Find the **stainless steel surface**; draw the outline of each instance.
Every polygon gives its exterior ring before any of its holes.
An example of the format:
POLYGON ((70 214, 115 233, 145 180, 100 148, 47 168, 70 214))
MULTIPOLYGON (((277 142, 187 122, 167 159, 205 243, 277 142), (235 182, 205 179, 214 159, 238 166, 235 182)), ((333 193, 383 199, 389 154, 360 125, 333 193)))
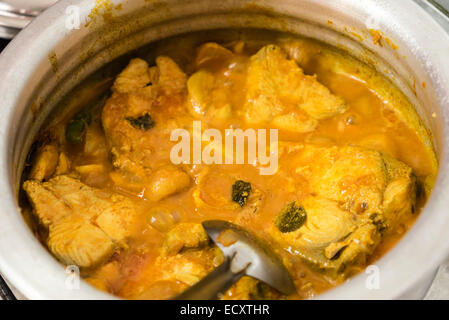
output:
POLYGON ((0 94, 2 101, 0 116, 0 192, 2 203, 0 214, 0 272, 27 297, 44 299, 113 298, 95 290, 82 281, 78 290, 68 290, 66 283, 67 277, 64 269, 37 241, 24 222, 18 211, 16 199, 24 159, 33 137, 46 117, 61 98, 88 75, 113 59, 146 43, 188 31, 232 27, 257 27, 290 32, 315 38, 347 50, 364 61, 375 61, 374 66, 402 90, 414 105, 428 127, 432 130, 440 164, 439 175, 432 195, 413 227, 394 248, 375 264, 379 271, 380 287, 372 290, 366 284, 368 275, 363 272, 346 283, 318 297, 332 299, 359 298, 364 299, 422 298, 440 263, 449 256, 449 243, 446 239, 449 226, 447 191, 449 187, 449 63, 447 56, 449 49, 449 36, 422 7, 409 0, 366 0, 362 1, 342 0, 259 0, 256 7, 253 0, 208 0, 186 1, 179 0, 155 1, 136 0, 122 2, 122 10, 114 11, 114 15, 123 17, 134 12, 136 16, 127 19, 127 25, 103 28, 104 19, 97 19, 89 25, 82 24, 80 30, 69 30, 65 28, 67 5, 76 4, 80 7, 80 21, 87 21, 94 0, 61 0, 35 20, 17 36, 0 57, 0 94), (374 45, 367 28, 374 25, 396 44, 397 48, 374 45), (48 59, 49 53, 54 53, 58 60, 56 74, 54 60, 48 59), (423 82, 427 82, 426 88, 416 85, 423 82), (357 38, 353 33, 364 35, 357 38))
POLYGON ((425 10, 449 33, 449 0, 415 0, 417 3, 419 5, 425 10))
POLYGON ((0 299, 7 300, 16 300, 16 298, 9 286, 0 274, 0 299))
MULTIPOLYGON (((15 299, 20 300, 27 300, 27 298, 12 285, 4 279, 4 281, 6 285, 12 293, 15 298, 15 299)), ((0 296, 0 300, 2 300, 1 294, 0 296)), ((0 275, 2 278, 4 277, 0 274, 0 275)), ((1 288, 0 288, 1 291, 3 289, 1 288)))
POLYGON ((0 2, 0 38, 12 39, 19 31, 27 26, 31 21, 34 18, 47 8, 56 2, 56 0, 5 0, 0 2))
POLYGON ((2 26, 0 26, 0 38, 7 39, 11 39, 15 37, 20 31, 21 30, 13 28, 2 26))
POLYGON ((449 300, 449 260, 439 267, 436 276, 431 285, 424 299, 427 300, 449 300))
POLYGON ((295 292, 295 287, 291 278, 287 270, 281 261, 273 251, 270 246, 261 239, 239 226, 222 220, 211 220, 202 223, 205 230, 214 243, 220 248, 223 253, 226 261, 213 272, 183 293, 177 298, 188 300, 217 299, 238 280, 244 275, 250 276, 268 284, 282 293, 287 295, 295 292))
POLYGON ((0 0, 0 10, 5 11, 11 12, 16 14, 32 16, 36 16, 46 9, 58 1, 56 0, 0 0))
MULTIPOLYGON (((57 0, 5 0, 0 2, 0 38, 4 38, 11 39, 33 19, 43 11, 55 3, 57 0)), ((414 0, 425 9, 441 24, 449 31, 449 0, 414 0)))
POLYGON ((427 1, 432 5, 434 6, 444 14, 448 16, 449 18, 449 0, 425 0, 427 1))
POLYGON ((19 15, 9 12, 0 10, 0 26, 4 26, 17 29, 22 29, 26 27, 31 21, 33 17, 23 15, 19 15))
POLYGON ((221 250, 227 258, 232 259, 231 270, 236 273, 244 269, 246 274, 262 281, 268 284, 279 291, 286 294, 291 294, 294 290, 294 286, 291 277, 283 264, 277 256, 265 242, 241 227, 225 221, 214 220, 203 222, 203 227, 213 241, 221 250), (222 232, 232 232, 231 237, 236 236, 235 242, 229 245, 225 245, 218 239, 222 232))

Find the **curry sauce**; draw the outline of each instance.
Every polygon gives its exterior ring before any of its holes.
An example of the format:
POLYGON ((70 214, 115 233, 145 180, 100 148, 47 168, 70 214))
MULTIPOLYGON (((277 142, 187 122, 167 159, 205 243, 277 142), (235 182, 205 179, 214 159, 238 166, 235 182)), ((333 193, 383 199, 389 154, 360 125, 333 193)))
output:
MULTIPOLYGON (((224 261, 223 255, 210 241, 201 226, 202 221, 213 219, 227 220, 241 225, 268 241, 280 256, 294 279, 297 293, 287 298, 254 278, 244 277, 225 294, 224 299, 301 299, 310 298, 344 281, 381 257, 411 226, 425 203, 436 175, 437 164, 430 137, 413 108, 400 93, 391 83, 365 64, 336 49, 308 39, 284 37, 256 41, 249 38, 213 42, 194 35, 186 35, 151 48, 151 54, 132 60, 113 81, 112 89, 93 104, 54 117, 37 139, 39 147, 30 173, 25 179, 24 188, 39 226, 41 239, 63 264, 80 266, 84 279, 99 289, 127 299, 163 299, 172 298, 201 279, 224 261), (192 154, 184 163, 174 164, 169 155, 177 142, 170 138, 174 130, 181 129, 192 134, 195 121, 201 121, 202 129, 215 129, 225 138, 227 129, 278 129, 277 167, 273 175, 261 175, 261 163, 194 163, 192 154), (386 88, 399 99, 389 100, 384 94, 386 88), (275 221, 297 221, 281 228, 275 221), (243 182, 245 187, 243 197, 236 200, 243 182), (405 121, 411 117, 418 119, 416 123, 405 121)), ((226 151, 223 142, 213 140, 222 149, 224 160, 226 151)), ((268 153, 274 147, 267 142, 268 153)), ((203 150, 210 142, 204 141, 203 150)))

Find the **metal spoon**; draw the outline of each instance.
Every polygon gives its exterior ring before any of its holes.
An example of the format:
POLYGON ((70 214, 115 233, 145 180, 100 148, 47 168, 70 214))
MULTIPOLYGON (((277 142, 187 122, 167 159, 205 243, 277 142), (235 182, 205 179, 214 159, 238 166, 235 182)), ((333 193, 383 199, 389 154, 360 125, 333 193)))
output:
POLYGON ((247 275, 262 281, 286 295, 293 293, 295 289, 293 282, 287 270, 281 261, 269 246, 261 239, 241 227, 225 221, 217 220, 203 222, 203 226, 209 236, 213 241, 222 251, 226 259, 224 263, 196 284, 174 299, 181 300, 197 300, 216 299, 221 297, 221 295, 243 276, 247 275), (224 232, 231 233, 231 241, 221 239, 224 232))
POLYGON ((0 300, 16 300, 16 298, 6 282, 2 277, 0 274, 0 300))
POLYGON ((423 299, 426 300, 449 300, 449 260, 440 266, 431 285, 423 299))

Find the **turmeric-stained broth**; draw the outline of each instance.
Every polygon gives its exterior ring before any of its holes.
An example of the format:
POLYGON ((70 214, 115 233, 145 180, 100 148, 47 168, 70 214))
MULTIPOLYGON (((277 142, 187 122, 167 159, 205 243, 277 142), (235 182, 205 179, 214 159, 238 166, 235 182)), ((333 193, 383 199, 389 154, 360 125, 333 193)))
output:
MULTIPOLYGON (((401 161, 411 167, 421 186, 430 177, 435 177, 436 167, 433 152, 425 144, 427 137, 419 136, 416 130, 406 123, 390 101, 385 101, 375 87, 370 87, 363 75, 363 69, 369 67, 349 57, 344 53, 316 42, 302 39, 289 39, 284 36, 281 40, 271 39, 265 43, 279 43, 308 75, 313 75, 336 96, 342 97, 348 107, 344 112, 320 121, 314 131, 299 133, 279 128, 279 168, 275 175, 261 176, 258 168, 251 165, 180 165, 194 180, 188 188, 155 202, 148 200, 138 183, 133 187, 134 180, 122 172, 114 171, 108 143, 103 130, 100 110, 95 114, 86 134, 86 143, 91 143, 93 151, 85 154, 86 146, 63 143, 58 146, 70 158, 72 168, 92 164, 101 164, 105 170, 99 173, 79 173, 82 182, 94 187, 118 193, 131 198, 144 208, 138 219, 136 231, 126 244, 100 265, 82 269, 82 276, 96 287, 124 298, 162 299, 171 297, 186 286, 179 281, 153 281, 158 271, 152 267, 158 257, 171 224, 178 222, 200 222, 210 219, 234 220, 242 208, 228 205, 233 184, 237 179, 250 182, 253 188, 262 194, 264 199, 255 219, 241 219, 239 223, 268 240, 288 264, 298 290, 291 298, 310 298, 342 282, 346 278, 329 276, 307 263, 290 248, 276 241, 270 234, 274 219, 288 202, 304 200, 308 195, 304 184, 292 163, 295 155, 284 151, 283 144, 312 144, 320 146, 333 146, 354 145, 376 150, 401 161), (360 72, 347 73, 343 68, 337 69, 325 63, 334 58, 334 63, 351 64, 360 72), (198 206, 194 196, 199 182, 208 186, 201 190, 200 198, 206 203, 214 206, 198 206), (155 206, 170 213, 168 220, 166 215, 161 217, 155 206), (299 57, 291 54, 294 50, 305 55, 299 57), (207 169, 208 175, 204 181, 200 177, 207 169), (299 43, 295 49, 295 40, 299 43), (118 179, 124 183, 117 184, 118 179)), ((202 64, 200 68, 210 72, 232 92, 230 104, 234 107, 235 114, 221 122, 203 123, 203 130, 207 127, 223 130, 230 127, 251 128, 268 128, 267 124, 249 125, 236 116, 246 97, 246 79, 250 57, 261 48, 263 41, 243 40, 222 43, 234 53, 231 58, 217 58, 202 64)), ((418 196, 414 214, 407 215, 397 228, 385 236, 365 264, 379 258, 396 243, 412 224, 425 202, 427 195, 422 191, 418 196)), ((193 55, 187 64, 178 57, 179 52, 195 52, 191 47, 206 42, 198 36, 183 36, 197 39, 193 41, 180 41, 178 45, 163 43, 156 49, 170 56, 170 51, 164 47, 177 49, 172 56, 190 76, 196 69, 193 55)), ((161 130, 160 136, 155 133, 153 139, 160 150, 167 150, 165 155, 156 154, 152 164, 166 160, 174 143, 168 141, 165 127, 156 125, 152 130, 161 130)), ((66 116, 53 122, 52 128, 65 128, 70 118, 66 116)), ((155 106, 151 113, 173 112, 173 117, 177 116, 173 110, 155 106)), ((231 289, 224 298, 239 298, 238 294, 231 289)), ((350 271, 349 276, 363 269, 363 265, 358 265, 350 271)), ((391 91, 397 91, 392 84, 391 91)), ((313 161, 306 165, 314 166, 313 161)))

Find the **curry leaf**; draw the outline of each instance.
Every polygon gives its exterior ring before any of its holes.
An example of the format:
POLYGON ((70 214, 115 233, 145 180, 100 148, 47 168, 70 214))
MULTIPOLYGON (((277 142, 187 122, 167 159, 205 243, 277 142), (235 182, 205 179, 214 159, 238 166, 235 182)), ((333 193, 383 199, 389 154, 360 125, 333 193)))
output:
POLYGON ((145 113, 145 114, 136 118, 131 117, 127 117, 126 119, 134 128, 145 131, 150 129, 154 127, 155 123, 151 117, 148 113, 145 113))
POLYGON ((287 206, 276 218, 275 223, 276 227, 283 233, 291 232, 296 230, 300 228, 304 224, 306 220, 306 212, 304 208, 295 202, 290 202, 287 206))
POLYGON ((251 184, 242 180, 238 180, 233 184, 232 189, 232 200, 237 203, 242 207, 245 205, 248 198, 252 190, 251 185, 251 184))

